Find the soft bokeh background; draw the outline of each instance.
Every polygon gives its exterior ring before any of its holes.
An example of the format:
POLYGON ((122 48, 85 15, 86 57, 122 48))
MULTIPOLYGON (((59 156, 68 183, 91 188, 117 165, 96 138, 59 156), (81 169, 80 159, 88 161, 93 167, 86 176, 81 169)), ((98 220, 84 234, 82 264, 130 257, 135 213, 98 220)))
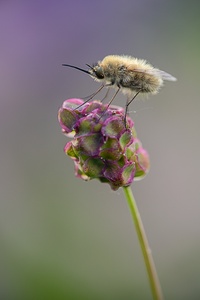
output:
MULTIPOLYGON (((151 171, 143 181, 134 183, 132 187, 144 223, 166 299, 175 300, 200 299, 200 183, 199 179, 200 161, 200 101, 199 97, 200 43, 199 33, 200 25, 200 1, 123 0, 99 1, 6 1, 0 0, 0 144, 1 162, 0 183, 1 187, 0 218, 0 299, 38 299, 104 299, 108 300, 135 299, 151 299, 147 277, 137 238, 122 190, 115 192, 97 181, 85 182, 74 177, 72 161, 62 152, 67 140, 61 133, 57 119, 57 111, 65 99, 72 97, 84 97, 96 90, 99 84, 83 73, 62 67, 62 62, 84 67, 86 62, 91 64, 109 54, 126 54, 146 59, 156 66, 177 77, 177 83, 167 83, 158 95, 139 101, 139 97, 131 107, 138 135, 151 157, 151 171)), ((126 99, 121 94, 114 103, 124 105, 126 99)))

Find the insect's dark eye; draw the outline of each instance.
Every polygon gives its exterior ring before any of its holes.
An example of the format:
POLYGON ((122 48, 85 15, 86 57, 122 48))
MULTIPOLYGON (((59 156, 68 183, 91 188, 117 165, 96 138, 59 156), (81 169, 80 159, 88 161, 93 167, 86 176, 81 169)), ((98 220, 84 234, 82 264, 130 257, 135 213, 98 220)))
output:
POLYGON ((103 79, 104 77, 103 71, 101 67, 99 66, 97 66, 93 69, 95 74, 98 79, 103 79))

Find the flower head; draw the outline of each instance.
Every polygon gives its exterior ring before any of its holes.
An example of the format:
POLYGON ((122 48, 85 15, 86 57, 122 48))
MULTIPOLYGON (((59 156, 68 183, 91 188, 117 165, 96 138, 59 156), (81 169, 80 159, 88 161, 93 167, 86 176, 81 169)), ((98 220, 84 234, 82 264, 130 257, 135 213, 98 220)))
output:
POLYGON ((132 119, 126 115, 126 126, 124 120, 124 109, 120 107, 103 105, 100 101, 94 101, 84 104, 83 100, 79 99, 69 99, 64 102, 58 113, 58 118, 63 132, 66 136, 74 138, 65 145, 64 151, 73 159, 75 166, 75 175, 85 180, 98 179, 109 184, 114 191, 121 187, 130 185, 134 179, 139 179, 144 177, 148 172, 150 164, 148 154, 137 137, 132 119))

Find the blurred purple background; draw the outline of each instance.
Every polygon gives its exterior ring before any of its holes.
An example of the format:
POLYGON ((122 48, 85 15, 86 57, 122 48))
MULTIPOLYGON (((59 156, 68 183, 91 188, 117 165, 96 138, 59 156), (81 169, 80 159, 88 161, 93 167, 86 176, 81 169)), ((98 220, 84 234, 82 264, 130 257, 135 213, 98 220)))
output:
MULTIPOLYGON (((62 63, 74 64, 84 68, 86 63, 91 64, 110 54, 126 54, 146 59, 155 66, 177 77, 177 83, 167 83, 158 95, 143 99, 139 98, 130 106, 138 135, 150 155, 151 169, 147 177, 140 182, 133 183, 132 187, 147 233, 165 296, 169 300, 200 299, 200 230, 199 153, 200 145, 199 130, 200 126, 199 75, 200 59, 199 19, 200 2, 144 0, 138 1, 88 1, 2 1, 0 5, 0 143, 1 152, 0 253, 0 299, 35 299, 39 300, 50 299, 152 299, 144 264, 131 218, 122 190, 113 193, 108 186, 95 181, 84 182, 74 177, 73 163, 62 151, 67 140, 61 133, 57 118, 57 111, 65 99, 73 97, 84 97, 95 91, 100 85, 83 73, 62 67, 62 63)), ((115 101, 115 105, 125 105, 125 99, 122 94, 115 101)))

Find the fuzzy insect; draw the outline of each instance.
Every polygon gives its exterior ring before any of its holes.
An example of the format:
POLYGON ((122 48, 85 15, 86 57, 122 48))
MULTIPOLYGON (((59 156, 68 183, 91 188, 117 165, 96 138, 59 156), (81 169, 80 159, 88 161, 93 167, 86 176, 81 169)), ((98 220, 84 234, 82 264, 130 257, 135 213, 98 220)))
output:
POLYGON ((92 66, 88 65, 89 70, 85 70, 75 66, 67 64, 62 65, 77 69, 90 75, 93 79, 97 81, 102 82, 102 86, 96 91, 88 101, 95 96, 99 91, 105 87, 113 87, 117 89, 114 95, 108 104, 109 106, 119 91, 127 95, 126 114, 129 105, 135 98, 139 93, 144 94, 156 94, 163 85, 163 80, 172 81, 176 81, 176 78, 169 74, 156 68, 149 64, 144 60, 135 58, 130 56, 120 55, 109 55, 102 60, 92 66))

